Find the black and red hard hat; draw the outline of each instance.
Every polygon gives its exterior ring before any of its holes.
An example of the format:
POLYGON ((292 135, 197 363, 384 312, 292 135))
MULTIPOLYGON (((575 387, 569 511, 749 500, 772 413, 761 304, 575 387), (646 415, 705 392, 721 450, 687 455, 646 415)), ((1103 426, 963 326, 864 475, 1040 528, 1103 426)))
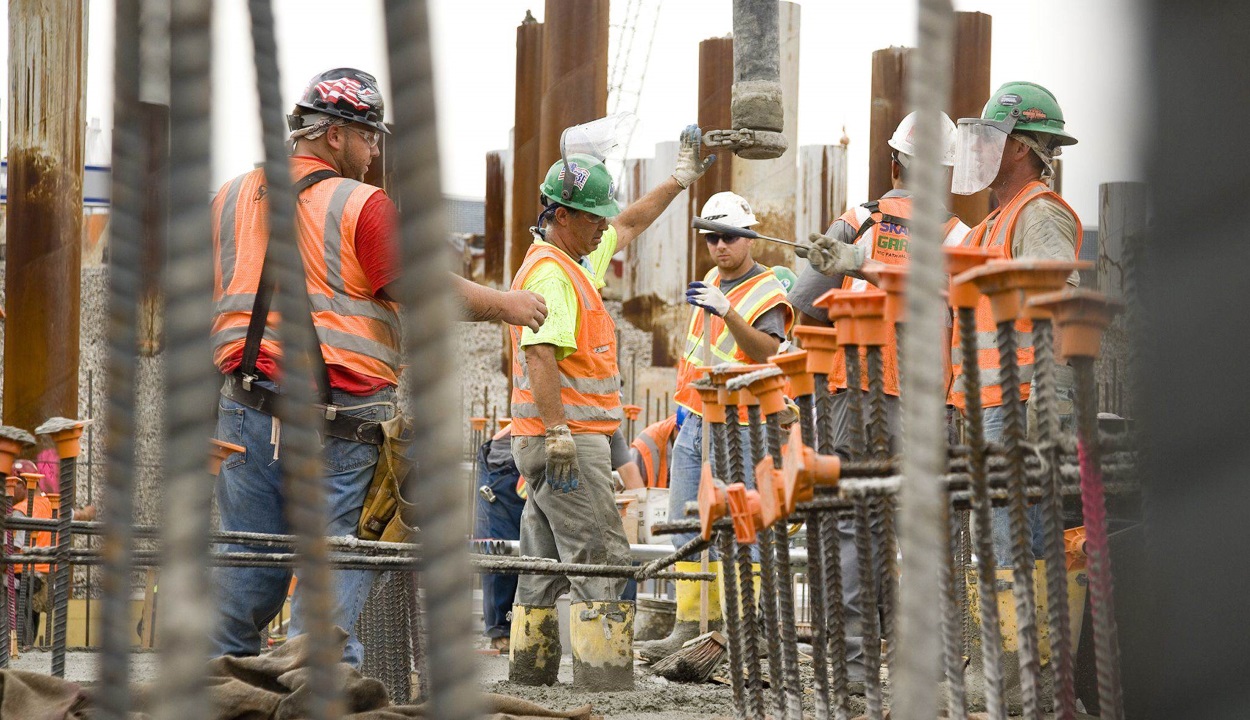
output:
POLYGON ((296 106, 296 113, 287 117, 292 132, 303 127, 303 122, 297 108, 323 113, 366 125, 386 134, 390 132, 384 122, 384 102, 376 78, 371 74, 352 68, 335 68, 318 74, 310 80, 296 106))

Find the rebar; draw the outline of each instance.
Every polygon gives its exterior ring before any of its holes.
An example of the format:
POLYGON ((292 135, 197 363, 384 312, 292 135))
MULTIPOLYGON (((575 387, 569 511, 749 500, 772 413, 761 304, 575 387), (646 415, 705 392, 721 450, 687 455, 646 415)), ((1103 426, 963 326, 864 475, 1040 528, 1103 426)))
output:
MULTIPOLYGON (((894 632, 896 589, 894 568, 896 557, 893 529, 893 506, 884 500, 874 503, 873 512, 875 516, 874 560, 880 584, 881 628, 887 647, 887 664, 893 664, 897 644, 894 632)), ((881 346, 870 345, 865 348, 868 382, 868 419, 867 423, 868 455, 873 459, 880 461, 887 459, 889 451, 889 430, 884 387, 884 370, 881 346)))
POLYGON ((710 546, 711 542, 704 539, 700 536, 696 536, 675 551, 640 568, 635 572, 631 569, 629 575, 637 578, 639 581, 649 579, 664 568, 702 551, 710 546))
POLYGON ((409 624, 411 635, 412 661, 414 670, 417 675, 417 683, 413 699, 424 701, 429 695, 428 679, 429 675, 425 649, 426 645, 424 626, 424 617, 421 607, 419 586, 421 576, 417 573, 411 573, 407 575, 409 581, 405 590, 408 596, 409 624))
MULTIPOLYGON (((395 88, 394 117, 401 118, 389 140, 388 160, 395 159, 396 196, 401 209, 401 256, 405 273, 397 280, 400 303, 416 322, 409 323, 403 336, 403 359, 408 363, 409 407, 420 409, 459 407, 453 378, 455 355, 452 348, 454 308, 447 276, 443 201, 439 183, 438 143, 427 5, 424 1, 388 0, 384 3, 391 85, 395 88)), ((461 441, 459 424, 446 422, 436 413, 418 412, 413 419, 414 440, 411 452, 421 459, 421 493, 425 501, 416 505, 416 525, 421 528, 426 562, 422 572, 429 676, 429 715, 444 720, 470 720, 481 713, 476 659, 471 650, 472 620, 465 598, 470 596, 472 585, 463 539, 466 535, 463 485, 457 466, 461 441)))
POLYGON ((889 454, 889 429, 884 387, 883 347, 871 345, 866 347, 867 369, 869 387, 868 392, 868 418, 867 422, 868 454, 875 459, 886 459, 889 454))
POLYGON ((846 361, 847 395, 848 439, 850 444, 850 454, 852 459, 859 459, 865 456, 865 446, 862 375, 858 345, 842 345, 846 361))
POLYGON ((747 409, 751 455, 751 467, 746 469, 753 481, 755 465, 759 463, 769 452, 767 439, 761 411, 759 405, 748 405, 747 409))
POLYGON ((731 686, 736 720, 745 720, 747 711, 746 698, 746 690, 743 673, 744 667, 743 649, 744 645, 743 628, 739 608, 740 598, 739 584, 734 565, 736 542, 732 533, 720 532, 717 536, 717 544, 721 568, 722 586, 722 595, 728 648, 731 686))
POLYGON ((946 518, 949 534, 949 541, 941 580, 942 602, 942 629, 944 644, 944 669, 948 687, 947 717, 962 718, 967 716, 966 688, 964 680, 963 642, 964 630, 961 595, 965 595, 962 577, 957 560, 959 554, 960 530, 956 513, 946 507, 946 518))
POLYGON ((1076 713, 1074 665, 1070 636, 1070 620, 1067 600, 1068 592, 1062 497, 1059 492, 1058 451, 1051 443, 1060 431, 1053 342, 1053 325, 1049 318, 1040 318, 1033 321, 1033 335, 1035 359, 1033 400, 1036 404, 1038 423, 1037 434, 1051 470, 1048 482, 1044 480, 1041 506, 1044 526, 1047 599, 1051 661, 1049 665, 1053 679, 1054 708, 1056 720, 1074 720, 1076 713))
MULTIPOLYGON (((1024 446, 1026 439, 1026 415, 1019 391, 1020 373, 1018 364, 1015 321, 998 322, 997 341, 1000 356, 1002 405, 1004 417, 1002 435, 1008 458, 1008 488, 1013 579, 1012 586, 1015 602, 1023 715, 1027 718, 1040 718, 1040 658, 1036 620, 1036 609, 1032 583, 1033 564, 1030 549, 1030 533, 1026 514, 1024 446)), ((964 364, 974 362, 975 353, 964 364)))
POLYGON ((1096 669, 1100 717, 1110 720, 1121 720, 1124 716, 1120 675, 1117 625, 1114 607, 1113 581, 1108 537, 1104 491, 1100 465, 1100 451, 1097 438, 1097 393, 1093 357, 1073 357, 1070 362, 1074 369, 1077 384, 1076 409, 1080 437, 1082 506, 1084 515, 1090 584, 1090 602, 1093 625, 1096 669))
MULTIPOLYGON (((101 621, 98 710, 101 720, 126 720, 131 707, 129 679, 130 597, 133 510, 134 504, 135 426, 134 397, 137 355, 137 316, 141 267, 142 160, 145 155, 139 119, 140 37, 140 0, 114 0, 113 124, 111 162, 111 192, 108 284, 109 293, 106 460, 108 468, 105 479, 108 501, 101 510, 106 532, 101 550, 108 561, 101 579, 102 616, 101 621)), ((203 204, 204 187, 196 188, 198 204, 203 204)), ((32 573, 26 572, 23 579, 27 595, 32 573)))
MULTIPOLYGON (((781 518, 773 526, 774 548, 776 565, 778 617, 780 632, 787 717, 801 720, 802 703, 798 657, 798 644, 793 579, 791 571, 788 526, 787 519, 781 518)), ((778 414, 771 414, 766 417, 766 432, 769 452, 775 467, 780 468, 782 463, 782 431, 778 414)))
POLYGON ((815 422, 814 399, 812 394, 804 394, 794 398, 799 411, 799 420, 802 440, 805 445, 812 447, 816 446, 814 420, 815 422))
POLYGON ((55 567, 53 591, 52 644, 51 676, 63 678, 65 673, 66 639, 71 576, 72 569, 67 557, 73 540, 70 523, 75 503, 76 457, 66 457, 59 460, 60 507, 57 516, 57 562, 55 567))
POLYGON ((873 536, 871 501, 861 498, 855 505, 855 527, 854 534, 859 575, 861 604, 860 608, 864 663, 866 671, 865 685, 867 705, 867 714, 870 720, 881 720, 883 716, 883 702, 880 676, 881 664, 881 639, 878 630, 878 590, 876 568, 873 559, 873 536))
POLYGON ((806 514, 808 553, 807 577, 809 589, 810 619, 812 630, 812 664, 815 688, 813 701, 815 715, 818 720, 826 720, 830 717, 829 677, 827 656, 828 634, 827 626, 828 612, 825 600, 825 585, 824 556, 820 545, 824 529, 824 512, 813 511, 806 514))
POLYGON ((763 720, 766 716, 766 708, 759 656, 759 620, 757 616, 750 545, 738 544, 735 550, 735 558, 739 582, 742 589, 740 593, 742 612, 741 624, 743 631, 743 649, 746 672, 746 691, 750 706, 750 717, 754 720, 763 720))
POLYGON ((726 405, 726 412, 727 420, 725 425, 727 462, 727 468, 729 475, 729 483, 746 482, 746 469, 743 463, 743 449, 741 445, 741 434, 739 420, 738 405, 726 405))
POLYGON ((376 580, 358 620, 358 635, 366 650, 361 667, 361 675, 380 680, 385 687, 391 702, 396 705, 407 705, 412 699, 411 677, 412 671, 410 616, 408 609, 411 594, 406 592, 405 576, 413 575, 411 571, 392 571, 381 574, 376 580))
POLYGON ((15 592, 15 572, 13 564, 7 562, 7 558, 14 554, 15 549, 12 544, 12 531, 8 528, 7 521, 11 514, 10 501, 7 491, 0 494, 0 544, 0 561, 5 561, 5 585, 0 602, 0 623, 4 624, 0 631, 0 669, 8 669, 10 662, 10 650, 12 633, 17 632, 17 600, 15 592))
MULTIPOLYGON (((830 688, 834 720, 847 720, 850 716, 846 654, 845 609, 842 586, 840 538, 837 517, 831 513, 826 522, 822 522, 817 533, 817 549, 824 564, 824 603, 828 613, 827 628, 828 655, 830 670, 830 688)), ((828 455, 834 453, 835 441, 835 427, 832 409, 832 397, 827 374, 814 374, 816 414, 816 446, 819 453, 828 455)))

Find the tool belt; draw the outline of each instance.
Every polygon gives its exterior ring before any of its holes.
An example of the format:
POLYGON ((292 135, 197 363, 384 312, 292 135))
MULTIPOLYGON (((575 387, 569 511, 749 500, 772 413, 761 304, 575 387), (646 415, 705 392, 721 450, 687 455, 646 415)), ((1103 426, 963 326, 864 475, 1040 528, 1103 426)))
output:
MULTIPOLYGON (((367 420, 345 414, 338 413, 338 407, 334 405, 318 404, 314 406, 323 414, 322 432, 327 435, 355 442, 383 446, 385 439, 382 423, 374 420, 367 420)), ((251 409, 271 416, 275 414, 279 393, 260 386, 252 381, 256 379, 236 374, 226 376, 221 392, 223 396, 235 401, 251 409)))
POLYGON ((416 504, 404 499, 403 492, 413 485, 413 465, 407 451, 412 441, 412 429, 402 414, 379 424, 385 439, 379 450, 379 456, 374 475, 366 495, 357 532, 358 537, 365 540, 378 540, 386 542, 404 542, 410 539, 414 531, 413 516, 416 504))

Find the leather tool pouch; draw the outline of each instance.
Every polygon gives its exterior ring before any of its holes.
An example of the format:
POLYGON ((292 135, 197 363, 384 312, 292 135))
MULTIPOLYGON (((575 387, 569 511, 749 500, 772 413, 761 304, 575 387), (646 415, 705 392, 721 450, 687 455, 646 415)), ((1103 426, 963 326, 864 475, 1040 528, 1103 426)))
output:
POLYGON ((358 528, 358 537, 365 540, 378 540, 388 542, 407 542, 413 534, 412 515, 416 505, 404 497, 405 491, 411 492, 415 474, 408 450, 412 440, 412 429, 402 415, 397 415, 394 419, 382 422, 383 441, 379 449, 379 457, 371 483, 366 495, 358 528))

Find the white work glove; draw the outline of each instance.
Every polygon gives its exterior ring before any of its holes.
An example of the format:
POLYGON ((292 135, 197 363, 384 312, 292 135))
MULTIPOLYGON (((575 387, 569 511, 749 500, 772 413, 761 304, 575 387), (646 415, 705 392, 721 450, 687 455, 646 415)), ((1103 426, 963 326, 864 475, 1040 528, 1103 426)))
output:
POLYGON ((807 258, 814 269, 827 276, 832 276, 860 271, 866 261, 866 248, 857 244, 844 243, 834 238, 813 232, 806 243, 801 242, 795 251, 797 255, 807 258))
POLYGON ((701 129, 696 125, 692 124, 687 126, 680 135, 680 144, 675 169, 672 176, 682 188, 687 188, 695 181, 703 175, 716 159, 714 154, 700 159, 701 141, 701 129))
POLYGON ((727 297, 715 286, 700 281, 690 282, 686 294, 686 303, 708 310, 719 317, 724 317, 730 309, 730 303, 727 297))
POLYGON ((577 461, 577 451, 574 439, 568 426, 563 424, 547 429, 545 434, 546 478, 553 488, 567 493, 576 488, 578 468, 577 461))

